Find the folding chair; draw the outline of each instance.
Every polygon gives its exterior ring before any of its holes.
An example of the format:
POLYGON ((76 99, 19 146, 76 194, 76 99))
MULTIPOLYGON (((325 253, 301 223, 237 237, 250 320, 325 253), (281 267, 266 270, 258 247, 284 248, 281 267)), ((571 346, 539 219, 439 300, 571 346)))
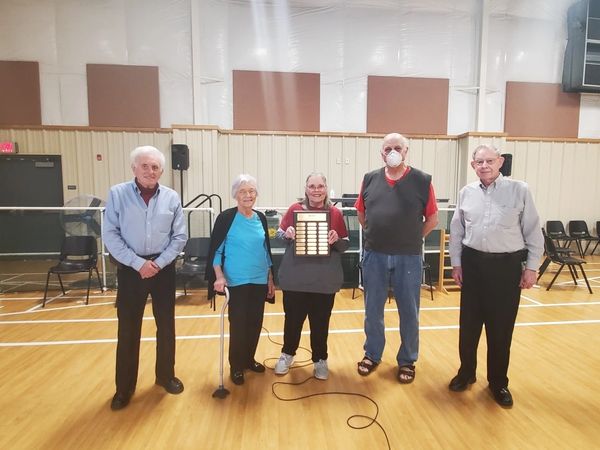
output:
POLYGON ((543 265, 543 271, 540 267, 540 272, 537 279, 539 281, 550 262, 557 264, 560 266, 555 275, 546 289, 548 292, 565 265, 567 266, 571 275, 575 285, 578 285, 577 281, 576 268, 579 267, 586 283, 588 289, 591 294, 593 293, 583 267, 586 262, 587 261, 567 255, 559 253, 556 249, 554 242, 548 235, 544 235, 546 255, 549 260, 546 264, 546 260, 543 265))
POLYGON ((50 274, 57 274, 63 295, 66 294, 61 277, 61 275, 85 272, 88 272, 88 279, 86 301, 86 306, 89 302, 89 295, 92 273, 94 269, 98 278, 100 289, 103 287, 99 275, 97 267, 97 242, 95 236, 67 236, 63 242, 59 259, 59 263, 53 266, 48 269, 44 295, 42 307, 45 307, 47 296, 50 274))
POLYGON ((571 238, 566 232, 562 221, 556 220, 548 220, 546 223, 546 231, 548 235, 555 241, 558 246, 568 247, 574 239, 571 238))
POLYGON ((575 241, 580 253, 580 256, 583 258, 589 247, 592 242, 598 242, 599 238, 590 235, 587 224, 584 220, 573 220, 568 223, 568 229, 570 238, 575 241), (587 243, 586 244, 584 249, 583 242, 587 243))
POLYGON ((184 279, 184 294, 187 295, 187 284, 194 278, 198 276, 204 277, 207 261, 210 238, 200 237, 195 237, 188 240, 184 249, 183 264, 176 271, 177 276, 184 279))

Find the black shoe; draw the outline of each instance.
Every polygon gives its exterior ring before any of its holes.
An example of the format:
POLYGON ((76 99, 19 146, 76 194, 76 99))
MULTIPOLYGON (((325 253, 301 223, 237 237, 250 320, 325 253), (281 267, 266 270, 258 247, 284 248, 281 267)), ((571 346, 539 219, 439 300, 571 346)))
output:
POLYGON ((242 371, 236 370, 231 370, 230 373, 230 377, 234 384, 239 385, 245 384, 244 383, 244 376, 242 371))
POLYGON ((111 410, 116 411, 124 408, 129 404, 131 397, 131 395, 117 392, 113 397, 110 407, 111 407, 111 410))
POLYGON ((168 393, 173 394, 181 394, 184 390, 184 386, 182 382, 178 378, 174 377, 168 380, 162 381, 157 379, 155 384, 162 386, 168 393))
POLYGON ((257 373, 261 373, 265 372, 265 366, 262 364, 256 361, 253 361, 248 368, 250 370, 257 373))
POLYGON ((501 388, 497 389, 490 387, 490 391, 491 391, 495 400, 500 406, 505 407, 513 407, 513 399, 511 394, 508 388, 506 387, 501 388))
POLYGON ((460 392, 466 390, 469 384, 472 384, 476 382, 476 378, 474 375, 470 378, 466 379, 457 374, 451 381, 449 385, 449 389, 454 392, 460 392))

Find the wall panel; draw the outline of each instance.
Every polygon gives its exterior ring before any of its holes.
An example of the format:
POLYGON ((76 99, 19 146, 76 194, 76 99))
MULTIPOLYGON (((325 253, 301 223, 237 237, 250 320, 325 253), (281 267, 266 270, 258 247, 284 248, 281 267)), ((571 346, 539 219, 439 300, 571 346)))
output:
POLYGON ((27 61, 0 61, 0 97, 2 106, 0 109, 0 124, 17 125, 40 125, 42 122, 40 88, 39 65, 37 61, 33 62, 27 61))
POLYGON ((448 115, 449 79, 441 78, 421 78, 390 76, 380 76, 368 75, 367 110, 367 133, 381 133, 396 129, 401 125, 404 132, 445 135, 447 133, 448 115))
POLYGON ((159 68, 155 66, 145 66, 102 64, 87 64, 87 90, 89 122, 90 126, 105 127, 160 127, 159 68))
POLYGON ((573 138, 578 137, 580 98, 580 94, 563 92, 560 84, 506 81, 505 120, 504 131, 512 136, 527 136, 573 138))
POLYGON ((271 130, 304 131, 318 132, 320 128, 320 74, 314 73, 280 72, 264 71, 233 70, 233 128, 240 130, 271 130))

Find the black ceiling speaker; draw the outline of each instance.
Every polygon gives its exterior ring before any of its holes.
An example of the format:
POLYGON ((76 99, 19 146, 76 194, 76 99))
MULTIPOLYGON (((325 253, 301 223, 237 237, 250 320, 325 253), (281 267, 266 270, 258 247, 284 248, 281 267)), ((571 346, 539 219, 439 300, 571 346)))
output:
POLYGON ((172 168, 175 170, 187 170, 189 167, 189 147, 185 144, 172 144, 172 168))

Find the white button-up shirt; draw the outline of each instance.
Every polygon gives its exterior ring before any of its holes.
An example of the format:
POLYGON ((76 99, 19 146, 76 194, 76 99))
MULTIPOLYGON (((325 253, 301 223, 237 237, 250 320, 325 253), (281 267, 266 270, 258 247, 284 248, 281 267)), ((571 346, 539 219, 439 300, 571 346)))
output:
POLYGON ((543 236, 541 232, 540 221, 532 196, 525 182, 505 178, 500 174, 496 180, 486 188, 480 181, 472 183, 461 189, 455 212, 450 227, 450 239, 449 250, 452 267, 461 266, 462 247, 466 246, 482 252, 495 253, 510 253, 525 249, 529 250, 525 267, 532 270, 538 269, 544 248, 543 236))

